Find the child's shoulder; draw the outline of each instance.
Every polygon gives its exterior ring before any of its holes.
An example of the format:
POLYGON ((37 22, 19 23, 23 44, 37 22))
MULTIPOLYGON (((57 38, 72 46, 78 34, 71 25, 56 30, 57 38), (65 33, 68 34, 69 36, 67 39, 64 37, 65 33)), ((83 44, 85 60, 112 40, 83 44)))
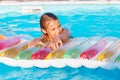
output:
POLYGON ((69 29, 65 28, 65 30, 64 28, 62 32, 68 35, 70 39, 71 38, 72 40, 73 37, 70 33, 69 29))
POLYGON ((69 29, 65 28, 62 30, 65 31, 69 32, 69 29))
POLYGON ((69 32, 69 29, 65 28, 61 30, 60 33, 69 32))

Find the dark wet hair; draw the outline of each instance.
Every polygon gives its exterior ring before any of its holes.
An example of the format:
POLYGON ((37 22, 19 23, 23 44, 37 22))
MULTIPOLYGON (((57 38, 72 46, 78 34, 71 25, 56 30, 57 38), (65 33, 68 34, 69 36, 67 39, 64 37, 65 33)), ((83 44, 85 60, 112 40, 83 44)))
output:
POLYGON ((57 20, 58 19, 56 15, 52 13, 46 13, 42 15, 40 19, 40 27, 44 29, 46 29, 46 28, 49 23, 46 25, 46 22, 50 22, 52 20, 57 20))

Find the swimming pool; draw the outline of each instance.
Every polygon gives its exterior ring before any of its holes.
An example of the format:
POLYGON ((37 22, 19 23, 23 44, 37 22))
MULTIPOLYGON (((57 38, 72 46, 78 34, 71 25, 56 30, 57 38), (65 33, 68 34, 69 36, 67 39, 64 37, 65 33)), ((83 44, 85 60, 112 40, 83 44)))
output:
MULTIPOLYGON (((34 37, 39 37, 42 33, 40 32, 39 25, 39 18, 42 13, 47 12, 51 12, 55 13, 58 17, 63 27, 66 28, 70 29, 72 37, 82 37, 101 36, 113 36, 118 37, 120 38, 119 32, 120 30, 119 25, 120 27, 120 13, 119 15, 120 10, 120 6, 118 5, 67 5, 63 4, 65 5, 42 5, 41 6, 43 10, 44 11, 38 14, 22 14, 22 10, 21 6, 0 6, 0 11, 1 9, 0 15, 1 13, 0 20, 0 27, 9 31, 13 31, 18 34, 28 34, 34 37)), ((0 79, 16 80, 17 79, 23 80, 24 79, 30 80, 34 79, 39 80, 78 80, 117 80, 120 78, 119 75, 120 71, 119 69, 109 70, 99 68, 95 69, 89 69, 84 67, 76 68, 72 68, 67 66, 64 68, 57 68, 51 67, 43 69, 35 67, 31 68, 29 68, 11 67, 4 64, 0 63, 0 69, 1 67, 0 74, 0 79)))

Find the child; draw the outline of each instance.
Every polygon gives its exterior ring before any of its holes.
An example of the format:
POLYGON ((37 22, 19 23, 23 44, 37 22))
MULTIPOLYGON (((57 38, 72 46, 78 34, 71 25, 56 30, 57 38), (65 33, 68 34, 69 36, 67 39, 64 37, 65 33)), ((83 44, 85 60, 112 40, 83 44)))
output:
POLYGON ((34 39, 29 45, 29 47, 32 47, 38 45, 38 44, 43 46, 46 47, 46 46, 52 48, 53 49, 57 49, 58 47, 64 45, 62 44, 68 41, 70 37, 69 30, 67 29, 62 29, 62 28, 57 17, 52 13, 46 13, 42 15, 40 21, 41 31, 43 32, 43 36, 42 34, 41 38, 34 39))

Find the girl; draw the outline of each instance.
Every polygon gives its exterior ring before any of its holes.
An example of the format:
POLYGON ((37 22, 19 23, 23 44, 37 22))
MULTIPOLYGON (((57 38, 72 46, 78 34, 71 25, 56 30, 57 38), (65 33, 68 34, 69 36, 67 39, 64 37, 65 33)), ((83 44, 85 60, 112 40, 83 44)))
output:
POLYGON ((46 47, 46 46, 51 48, 54 49, 55 49, 63 45, 63 43, 67 42, 69 40, 70 36, 69 30, 67 29, 62 29, 61 25, 57 17, 52 13, 46 13, 42 15, 40 19, 40 22, 41 30, 43 33, 43 35, 39 38, 34 39, 31 43, 30 41, 29 47, 34 47, 32 46, 40 45, 46 47))

